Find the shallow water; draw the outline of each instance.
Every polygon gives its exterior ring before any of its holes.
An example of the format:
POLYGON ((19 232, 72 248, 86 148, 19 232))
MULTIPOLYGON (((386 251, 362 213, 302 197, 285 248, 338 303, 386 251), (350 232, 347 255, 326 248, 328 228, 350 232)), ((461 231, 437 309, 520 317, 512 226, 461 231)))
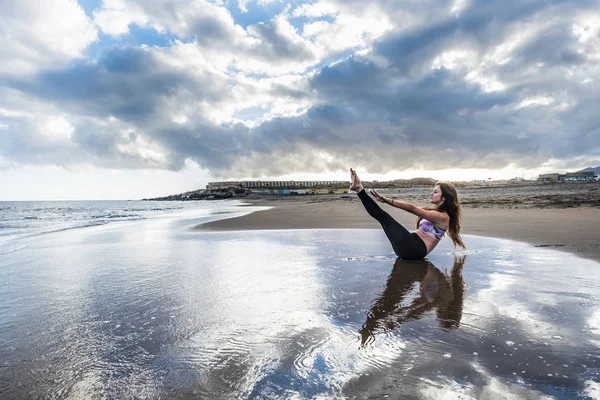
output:
POLYGON ((188 218, 155 218, 128 224, 103 226, 30 238, 25 247, 0 257, 0 398, 332 398, 439 398, 450 395, 471 398, 514 396, 518 398, 600 398, 600 264, 561 252, 509 241, 466 236, 469 251, 453 257, 449 243, 444 241, 425 262, 395 260, 383 233, 377 230, 317 230, 295 231, 199 232, 188 229, 198 221, 188 218))
POLYGON ((128 222, 152 218, 189 216, 203 222, 215 219, 214 215, 247 212, 262 209, 266 207, 246 207, 242 210, 239 206, 245 203, 239 200, 219 201, 113 201, 0 201, 0 254, 11 250, 11 245, 23 238, 48 234, 68 230, 81 229, 103 225, 128 222))

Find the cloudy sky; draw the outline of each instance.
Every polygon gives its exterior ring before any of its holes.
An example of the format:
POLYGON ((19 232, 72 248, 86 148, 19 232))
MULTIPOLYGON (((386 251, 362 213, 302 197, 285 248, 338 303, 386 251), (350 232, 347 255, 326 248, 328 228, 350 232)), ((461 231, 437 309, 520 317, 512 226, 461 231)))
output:
POLYGON ((35 199, 121 199, 157 196, 201 188, 210 180, 249 179, 347 179, 347 170, 351 165, 369 179, 393 179, 420 176, 459 180, 534 176, 540 172, 563 172, 600 164, 600 1, 522 0, 403 0, 315 0, 309 1, 241 0, 0 0, 0 178, 0 200, 35 199))

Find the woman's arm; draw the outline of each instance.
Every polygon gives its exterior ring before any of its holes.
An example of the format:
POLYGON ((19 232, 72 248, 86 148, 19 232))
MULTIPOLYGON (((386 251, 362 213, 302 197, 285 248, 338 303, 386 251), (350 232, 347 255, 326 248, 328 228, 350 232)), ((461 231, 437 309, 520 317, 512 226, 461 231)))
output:
POLYGON ((439 212, 434 210, 426 210, 413 204, 393 199, 389 199, 381 195, 375 190, 371 190, 371 194, 379 201, 390 205, 394 207, 399 208, 403 210, 428 220, 441 227, 447 227, 449 223, 449 218, 448 214, 439 212))

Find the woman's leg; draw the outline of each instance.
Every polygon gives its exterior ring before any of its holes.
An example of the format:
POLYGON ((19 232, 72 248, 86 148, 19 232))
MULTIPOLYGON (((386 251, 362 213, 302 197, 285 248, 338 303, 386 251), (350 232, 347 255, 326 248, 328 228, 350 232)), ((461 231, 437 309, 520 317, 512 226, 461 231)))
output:
POLYGON ((355 172, 351 170, 352 183, 351 190, 356 190, 360 199, 367 212, 380 223, 393 248, 396 255, 402 258, 415 259, 420 259, 426 257, 426 247, 421 239, 412 234, 380 207, 367 193, 355 172))
POLYGON ((379 206, 366 192, 364 189, 357 194, 369 214, 380 223, 393 248, 395 253, 400 257, 404 257, 409 249, 414 246, 414 239, 409 231, 405 228, 386 212, 382 210, 379 206))

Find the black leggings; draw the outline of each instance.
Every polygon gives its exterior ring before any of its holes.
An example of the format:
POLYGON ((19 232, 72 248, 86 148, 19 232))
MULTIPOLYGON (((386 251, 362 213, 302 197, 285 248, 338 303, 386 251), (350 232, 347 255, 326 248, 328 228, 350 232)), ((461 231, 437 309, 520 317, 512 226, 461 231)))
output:
POLYGON ((358 194, 367 212, 380 223, 393 248, 397 256, 403 259, 423 259, 427 254, 427 249, 425 244, 421 238, 415 233, 411 233, 387 213, 381 209, 377 203, 363 189, 358 194))

